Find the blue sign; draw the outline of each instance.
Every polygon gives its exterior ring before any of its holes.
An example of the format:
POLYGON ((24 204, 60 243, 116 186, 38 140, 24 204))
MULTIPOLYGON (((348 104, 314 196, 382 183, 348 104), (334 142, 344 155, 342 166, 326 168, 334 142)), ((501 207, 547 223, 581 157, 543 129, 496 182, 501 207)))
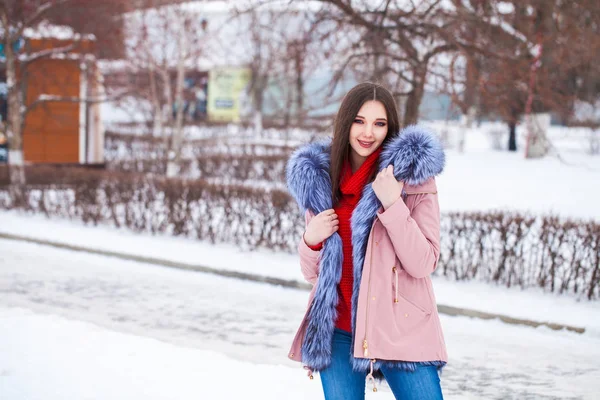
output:
POLYGON ((0 144, 0 163, 7 163, 8 161, 8 148, 7 144, 0 144))
MULTIPOLYGON (((24 38, 20 38, 14 42, 13 43, 13 53, 17 53, 23 48, 24 44, 24 38)), ((0 43, 0 58, 4 59, 5 57, 5 47, 4 43, 0 43)))

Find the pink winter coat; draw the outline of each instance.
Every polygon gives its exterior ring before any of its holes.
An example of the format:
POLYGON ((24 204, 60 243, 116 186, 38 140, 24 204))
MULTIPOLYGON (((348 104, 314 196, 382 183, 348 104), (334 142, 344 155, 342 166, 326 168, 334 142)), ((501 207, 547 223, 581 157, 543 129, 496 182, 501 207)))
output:
MULTIPOLYGON (((421 185, 405 185, 405 194, 386 210, 379 209, 369 235, 358 297, 353 357, 380 360, 405 361, 438 361, 447 362, 447 354, 430 275, 436 269, 440 247, 440 213, 435 179, 431 178, 421 185)), ((293 341, 288 358, 301 362, 301 349, 304 338, 308 314, 314 297, 319 277, 320 251, 313 251, 301 239, 298 248, 302 273, 307 281, 314 285, 309 297, 307 310, 293 341)), ((314 214, 306 211, 306 224, 314 214)))

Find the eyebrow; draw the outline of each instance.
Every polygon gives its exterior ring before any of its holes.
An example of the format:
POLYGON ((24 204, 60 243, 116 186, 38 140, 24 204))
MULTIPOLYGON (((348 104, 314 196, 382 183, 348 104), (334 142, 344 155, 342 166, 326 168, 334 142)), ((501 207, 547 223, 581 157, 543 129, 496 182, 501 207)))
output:
MULTIPOLYGON (((379 120, 386 121, 387 123, 387 119, 385 118, 377 118, 376 121, 379 120)), ((355 116, 358 118, 366 119, 366 118, 360 115, 355 116)))

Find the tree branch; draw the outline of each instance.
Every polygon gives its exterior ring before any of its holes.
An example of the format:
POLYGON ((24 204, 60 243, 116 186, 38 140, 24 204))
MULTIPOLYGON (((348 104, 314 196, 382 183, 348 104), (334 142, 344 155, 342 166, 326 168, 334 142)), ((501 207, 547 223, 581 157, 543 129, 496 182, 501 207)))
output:
POLYGON ((18 40, 23 34, 23 32, 26 28, 34 25, 42 19, 47 12, 60 5, 67 3, 72 0, 51 0, 37 7, 36 11, 28 18, 23 19, 23 25, 17 29, 11 37, 11 42, 18 40))
POLYGON ((456 45, 450 44, 445 44, 437 47, 427 52, 423 58, 423 63, 427 64, 431 58, 441 53, 445 52, 456 51, 457 49, 456 45))
POLYGON ((29 54, 25 54, 19 57, 19 60, 24 68, 29 64, 34 62, 40 59, 53 56, 53 55, 62 54, 74 49, 76 47, 73 45, 69 45, 61 47, 42 50, 35 53, 29 54))
POLYGON ((83 101, 87 103, 97 104, 98 103, 109 102, 117 100, 126 95, 134 92, 130 90, 125 90, 109 96, 104 96, 84 98, 79 97, 75 96, 62 96, 43 94, 39 95, 38 98, 26 107, 25 107, 23 111, 23 115, 25 115, 32 110, 38 106, 45 103, 61 102, 66 103, 79 103, 83 101))

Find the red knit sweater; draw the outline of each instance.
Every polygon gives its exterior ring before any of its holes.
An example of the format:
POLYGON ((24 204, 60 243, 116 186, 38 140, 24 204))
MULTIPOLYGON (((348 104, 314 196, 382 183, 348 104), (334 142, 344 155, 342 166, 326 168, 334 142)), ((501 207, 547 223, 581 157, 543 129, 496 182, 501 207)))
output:
MULTIPOLYGON (((368 157, 358 170, 352 173, 349 161, 344 164, 341 174, 340 190, 342 195, 338 203, 334 208, 339 220, 339 228, 338 232, 341 236, 343 247, 343 255, 342 274, 340 282, 338 286, 338 298, 336 327, 351 333, 351 303, 353 288, 353 254, 351 224, 351 216, 362 195, 362 191, 378 160, 382 148, 381 147, 368 157)), ((310 247, 315 250, 320 249, 321 245, 310 247)))

